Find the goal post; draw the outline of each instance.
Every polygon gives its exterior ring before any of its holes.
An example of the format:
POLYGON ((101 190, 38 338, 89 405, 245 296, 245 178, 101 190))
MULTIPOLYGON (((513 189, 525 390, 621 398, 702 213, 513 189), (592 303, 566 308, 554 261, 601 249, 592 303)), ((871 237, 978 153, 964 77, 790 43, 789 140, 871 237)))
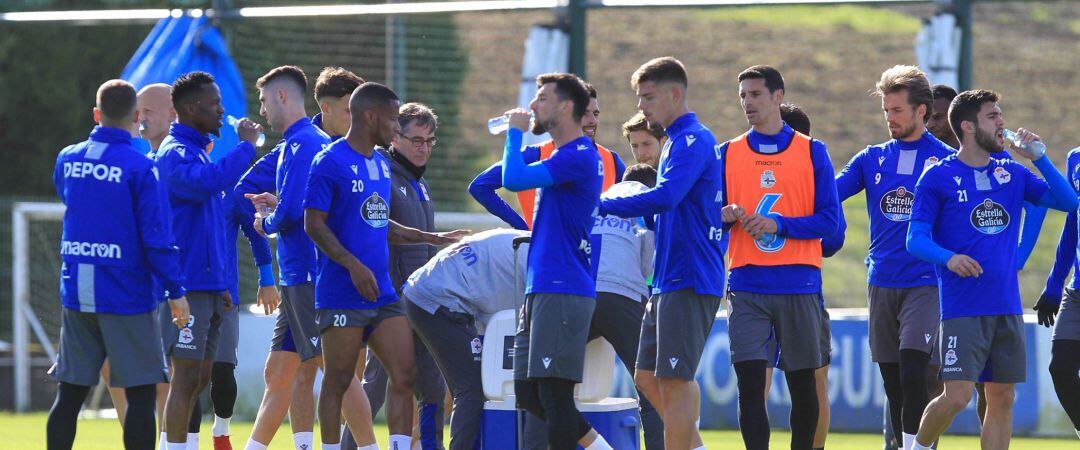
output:
POLYGON ((30 356, 31 332, 52 362, 56 362, 56 350, 44 327, 30 306, 31 285, 30 270, 30 221, 40 220, 61 221, 66 207, 60 203, 38 202, 16 202, 12 209, 12 301, 14 380, 13 386, 16 412, 24 412, 29 409, 31 388, 31 361, 30 356))

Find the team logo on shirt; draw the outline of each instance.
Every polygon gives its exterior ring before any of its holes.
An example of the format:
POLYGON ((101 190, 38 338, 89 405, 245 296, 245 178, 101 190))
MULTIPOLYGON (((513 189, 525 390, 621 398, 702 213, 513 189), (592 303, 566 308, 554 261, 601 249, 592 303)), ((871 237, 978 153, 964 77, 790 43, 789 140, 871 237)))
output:
POLYGON ((693 144, 696 140, 696 136, 695 136, 691 134, 686 136, 686 146, 689 147, 693 145, 693 144))
POLYGON ((296 154, 300 147, 300 143, 299 142, 295 142, 290 145, 290 149, 292 153, 292 154, 296 154))
POLYGON ((881 197, 879 206, 883 216, 892 221, 901 222, 910 220, 914 198, 913 193, 907 190, 903 185, 898 188, 888 192, 881 197))
POLYGON ((358 167, 356 164, 352 164, 351 166, 350 164, 350 169, 353 171, 354 175, 358 175, 358 167))
POLYGON ((772 170, 766 170, 762 172, 760 179, 760 184, 761 188, 766 189, 770 189, 774 186, 776 182, 776 178, 772 170))
POLYGON ((193 333, 190 328, 184 328, 180 330, 178 340, 180 344, 188 344, 192 342, 194 338, 193 333))
POLYGON ((938 157, 934 156, 931 156, 926 159, 924 163, 923 172, 924 172, 931 167, 936 164, 940 161, 938 157))
POLYGON ((1003 167, 999 166, 994 169, 993 175, 999 184, 1003 184, 1008 183, 1011 179, 1011 174, 1003 167))
POLYGON ((474 337, 471 342, 470 347, 471 345, 471 352, 473 356, 473 361, 480 361, 482 353, 482 340, 478 337, 474 337))
POLYGON ((376 191, 362 203, 362 216, 364 221, 374 228, 382 228, 388 226, 389 214, 389 208, 387 203, 376 191))
POLYGON ((989 199, 986 199, 974 208, 970 215, 971 224, 979 231, 985 234, 991 235, 999 233, 1008 227, 1010 220, 1009 214, 1003 206, 989 199))
POLYGON ((879 156, 878 158, 879 168, 882 164, 883 165, 884 160, 886 159, 885 156, 879 156))

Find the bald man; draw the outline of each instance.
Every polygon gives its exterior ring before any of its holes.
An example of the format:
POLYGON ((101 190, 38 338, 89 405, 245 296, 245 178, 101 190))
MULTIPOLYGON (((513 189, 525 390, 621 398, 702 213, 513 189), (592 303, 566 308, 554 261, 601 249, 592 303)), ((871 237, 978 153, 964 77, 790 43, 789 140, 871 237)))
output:
MULTIPOLYGON (((150 151, 156 151, 168 133, 170 125, 177 117, 171 101, 171 86, 163 83, 156 83, 145 86, 138 92, 136 97, 139 125, 137 129, 138 135, 150 142, 150 151)), ((109 386, 109 393, 120 422, 124 422, 127 404, 123 389, 109 386)), ((156 409, 158 417, 162 417, 164 404, 168 393, 168 383, 161 383, 156 386, 156 409)), ((109 365, 107 360, 102 369, 101 374, 108 386, 109 365)), ((161 308, 166 311, 162 314, 168 315, 167 308, 161 308)), ((161 430, 163 433, 163 422, 161 422, 161 430)))
POLYGON ((170 126, 177 116, 171 100, 171 86, 163 83, 156 83, 144 87, 137 93, 137 107, 140 119, 139 135, 150 142, 152 150, 156 151, 169 132, 170 126))

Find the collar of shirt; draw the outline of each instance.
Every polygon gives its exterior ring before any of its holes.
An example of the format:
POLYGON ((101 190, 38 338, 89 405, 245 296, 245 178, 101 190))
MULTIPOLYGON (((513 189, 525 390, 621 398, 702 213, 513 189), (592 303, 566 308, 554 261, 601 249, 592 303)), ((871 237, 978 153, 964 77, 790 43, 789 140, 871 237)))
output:
POLYGON ((774 135, 768 135, 751 129, 748 136, 748 142, 750 146, 754 151, 765 154, 775 154, 787 148, 790 144, 794 136, 794 131, 791 127, 784 123, 780 132, 774 135))
POLYGON ((177 122, 171 125, 169 134, 173 136, 182 143, 198 149, 205 150, 212 141, 208 135, 202 133, 187 125, 177 122))
POLYGON ((290 139, 303 130, 307 127, 312 125, 312 121, 308 117, 303 117, 295 122, 286 129, 283 135, 286 139, 290 139))
POLYGON ((675 120, 670 126, 665 129, 665 132, 669 139, 674 139, 683 133, 688 128, 694 125, 698 124, 698 120, 694 112, 688 112, 675 120))
POLYGON ((99 142, 111 143, 130 143, 132 139, 130 131, 117 128, 102 126, 99 125, 94 127, 89 136, 92 139, 99 142))
POLYGON ((917 150, 923 148, 927 148, 933 145, 938 140, 927 131, 923 133, 919 139, 910 142, 897 139, 892 140, 893 145, 902 150, 917 150))

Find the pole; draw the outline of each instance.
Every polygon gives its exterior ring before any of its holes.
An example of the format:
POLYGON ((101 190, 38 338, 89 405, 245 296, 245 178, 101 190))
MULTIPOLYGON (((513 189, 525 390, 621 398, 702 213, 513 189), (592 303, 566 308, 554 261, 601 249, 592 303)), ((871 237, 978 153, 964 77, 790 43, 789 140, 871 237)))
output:
POLYGON ((569 71, 577 75, 583 79, 587 78, 586 51, 586 44, 587 40, 586 31, 586 23, 587 19, 586 8, 586 4, 587 0, 570 0, 568 7, 568 15, 570 26, 570 34, 569 71))
POLYGON ((29 410, 30 402, 30 377, 31 365, 29 352, 30 338, 24 311, 29 295, 29 279, 28 224, 21 203, 14 203, 12 217, 12 249, 13 253, 12 268, 12 283, 13 289, 12 308, 14 355, 14 381, 15 412, 24 412, 29 410))
POLYGON ((953 2, 957 19, 957 23, 961 31, 961 40, 958 71, 958 84, 957 89, 960 93, 973 87, 973 72, 974 66, 972 20, 973 22, 972 4, 974 0, 955 0, 953 2))

